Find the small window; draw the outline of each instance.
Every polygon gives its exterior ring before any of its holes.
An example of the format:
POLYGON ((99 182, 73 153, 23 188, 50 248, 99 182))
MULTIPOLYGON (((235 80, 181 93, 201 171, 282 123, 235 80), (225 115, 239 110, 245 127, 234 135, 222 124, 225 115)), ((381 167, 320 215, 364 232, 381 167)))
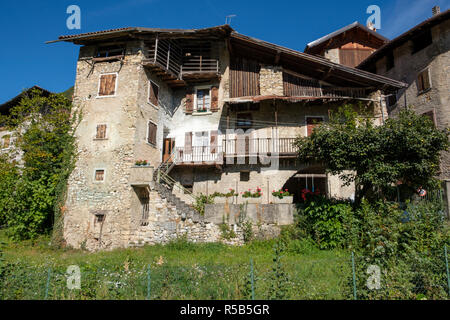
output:
POLYGON ((104 181, 105 175, 105 170, 101 169, 97 169, 99 170, 95 170, 95 181, 102 182, 100 181, 104 181))
POLYGON ((253 127, 252 114, 250 113, 239 113, 241 114, 237 114, 236 124, 236 128, 239 129, 243 129, 244 131, 249 129, 253 127))
POLYGON ((431 29, 430 31, 429 29, 424 31, 412 40, 412 54, 414 54, 418 52, 432 44, 432 38, 431 29))
POLYGON ((147 142, 153 145, 156 145, 157 126, 157 125, 150 121, 148 123, 147 142))
POLYGON ((8 149, 11 145, 11 136, 9 135, 4 135, 2 138, 2 149, 8 149))
POLYGON ((427 69, 418 74, 417 83, 418 92, 419 94, 423 93, 427 91, 431 88, 431 84, 429 74, 429 70, 427 69))
POLYGON ((433 122, 433 123, 436 128, 437 124, 435 115, 435 111, 433 110, 426 112, 421 115, 427 117, 433 122))
POLYGON ((104 74, 100 76, 99 94, 98 92, 99 97, 100 96, 114 96, 116 91, 116 85, 117 75, 115 74, 104 74))
POLYGON ((95 215, 95 222, 98 223, 103 223, 105 219, 105 214, 99 214, 101 213, 95 215))
POLYGON ((124 55, 124 48, 125 47, 116 45, 114 46, 103 46, 98 48, 97 51, 96 56, 94 56, 98 58, 109 57, 120 56, 124 55))
POLYGON ((307 130, 307 136, 310 136, 312 133, 314 128, 318 126, 322 121, 323 123, 323 118, 321 117, 308 117, 306 118, 307 130))
POLYGON ((210 110, 210 101, 211 103, 210 94, 210 90, 209 88, 207 89, 198 89, 196 95, 196 112, 206 112, 210 110))
POLYGON ((99 124, 101 125, 97 125, 96 134, 96 139, 106 139, 106 133, 107 125, 105 124, 99 124))
POLYGON ((154 82, 150 81, 149 84, 149 102, 155 106, 158 106, 158 103, 159 99, 158 97, 159 93, 159 88, 154 82))
POLYGON ((386 57, 386 71, 387 71, 391 70, 394 66, 395 65, 394 62, 395 61, 394 58, 393 52, 390 52, 386 57))
POLYGON ((240 181, 244 182, 248 182, 250 179, 250 172, 248 171, 241 171, 240 174, 240 181))
POLYGON ((391 94, 386 97, 386 103, 387 107, 391 110, 397 103, 397 95, 395 94, 391 94))

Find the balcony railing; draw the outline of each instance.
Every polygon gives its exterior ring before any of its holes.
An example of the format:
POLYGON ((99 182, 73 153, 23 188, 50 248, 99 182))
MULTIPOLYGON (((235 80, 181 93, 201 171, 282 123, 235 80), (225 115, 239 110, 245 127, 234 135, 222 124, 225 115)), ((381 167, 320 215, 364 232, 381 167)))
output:
POLYGON ((223 163, 223 158, 228 157, 268 156, 295 156, 297 149, 294 144, 296 138, 281 138, 277 139, 269 138, 238 138, 222 140, 222 144, 217 146, 203 146, 181 147, 176 148, 175 161, 176 164, 194 163, 211 164, 223 163))

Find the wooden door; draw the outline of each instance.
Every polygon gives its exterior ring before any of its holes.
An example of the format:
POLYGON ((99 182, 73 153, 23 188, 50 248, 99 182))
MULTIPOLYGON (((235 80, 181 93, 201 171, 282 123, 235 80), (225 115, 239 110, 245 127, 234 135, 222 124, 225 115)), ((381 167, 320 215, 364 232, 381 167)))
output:
POLYGON ((167 161, 170 157, 175 146, 175 142, 173 139, 169 138, 164 138, 163 151, 163 162, 167 161))

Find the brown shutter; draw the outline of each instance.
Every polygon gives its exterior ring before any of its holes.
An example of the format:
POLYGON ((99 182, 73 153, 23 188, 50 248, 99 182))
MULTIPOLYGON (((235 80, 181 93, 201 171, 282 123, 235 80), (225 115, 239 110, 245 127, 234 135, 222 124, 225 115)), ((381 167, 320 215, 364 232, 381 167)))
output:
POLYGON ((100 84, 99 95, 102 96, 106 96, 113 95, 115 94, 116 76, 115 74, 110 74, 108 75, 102 75, 100 79, 100 84))
POLYGON ((189 154, 192 153, 192 132, 186 132, 185 135, 185 153, 189 154))
POLYGON ((149 121, 148 124, 148 143, 156 145, 156 141, 157 125, 149 121))
POLYGON ((193 113, 194 105, 194 91, 191 87, 187 89, 185 105, 185 111, 188 115, 189 114, 193 113))
POLYGON ((219 111, 219 101, 218 103, 219 97, 219 90, 217 86, 213 86, 211 89, 211 110, 212 112, 216 112, 219 111))
POLYGON ((149 97, 150 103, 151 103, 156 106, 158 106, 158 98, 159 90, 158 86, 154 83, 150 81, 150 92, 149 97))
POLYGON ((97 125, 97 131, 96 138, 99 139, 105 139, 106 137, 106 125, 97 125))
POLYGON ((215 154, 217 152, 218 140, 218 131, 216 130, 212 131, 211 132, 210 141, 211 153, 215 154))

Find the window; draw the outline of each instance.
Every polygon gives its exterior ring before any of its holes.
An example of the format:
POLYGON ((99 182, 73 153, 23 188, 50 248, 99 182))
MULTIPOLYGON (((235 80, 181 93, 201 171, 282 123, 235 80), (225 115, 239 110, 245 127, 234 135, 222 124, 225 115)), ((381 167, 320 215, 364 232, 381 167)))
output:
POLYGON ((98 223, 103 223, 105 219, 105 214, 101 213, 96 213, 95 216, 95 222, 98 223))
POLYGON ((250 113, 239 113, 238 115, 237 113, 236 125, 236 129, 242 129, 245 131, 251 128, 253 123, 252 120, 252 114, 250 113))
POLYGON ((397 103, 397 95, 395 94, 391 94, 386 97, 386 105, 388 109, 388 110, 392 110, 393 108, 397 103))
POLYGON ((96 139, 106 139, 106 133, 107 125, 105 124, 98 124, 96 130, 96 139))
POLYGON ((105 177, 105 170, 103 169, 99 169, 95 170, 95 181, 99 182, 103 182, 105 177))
POLYGON ((98 95, 101 96, 114 96, 116 92, 117 78, 117 74, 104 74, 100 76, 99 92, 98 95))
POLYGON ((432 44, 432 38, 431 29, 430 31, 429 29, 424 31, 413 39, 412 40, 412 54, 414 54, 432 44))
POLYGON ((393 52, 390 52, 386 57, 386 71, 388 71, 394 67, 394 60, 395 62, 393 52))
POLYGON ((192 146, 195 147, 205 147, 209 146, 209 133, 208 131, 204 131, 202 132, 195 132, 193 138, 192 146))
POLYGON ((98 48, 95 57, 100 58, 107 57, 111 57, 124 55, 124 51, 125 51, 123 46, 113 45, 115 46, 103 46, 98 48))
POLYGON ((426 112, 421 115, 427 117, 433 122, 436 128, 437 124, 436 118, 435 114, 435 111, 433 110, 426 112))
POLYGON ((246 182, 250 180, 250 172, 248 171, 241 171, 240 174, 240 181, 246 182))
POLYGON ((210 96, 210 89, 208 88, 206 89, 197 89, 196 96, 196 112, 206 112, 210 110, 211 101, 210 96))
POLYGON ((429 74, 429 70, 427 69, 423 70, 425 71, 420 72, 417 79, 417 83, 418 93, 420 94, 425 92, 429 90, 431 87, 430 79, 429 74))
POLYGON ((147 141, 149 144, 156 145, 157 126, 157 125, 150 121, 148 123, 147 137, 147 141))
POLYGON ((154 82, 150 81, 149 84, 149 101, 152 105, 157 106, 158 106, 158 101, 159 101, 158 97, 159 93, 159 88, 154 82))
POLYGON ((323 122, 323 117, 306 117, 307 131, 307 136, 310 136, 312 133, 314 128, 317 126, 322 122, 323 122))
POLYGON ((4 135, 2 138, 2 143, 1 148, 4 149, 8 149, 11 145, 11 136, 9 135, 4 135))

